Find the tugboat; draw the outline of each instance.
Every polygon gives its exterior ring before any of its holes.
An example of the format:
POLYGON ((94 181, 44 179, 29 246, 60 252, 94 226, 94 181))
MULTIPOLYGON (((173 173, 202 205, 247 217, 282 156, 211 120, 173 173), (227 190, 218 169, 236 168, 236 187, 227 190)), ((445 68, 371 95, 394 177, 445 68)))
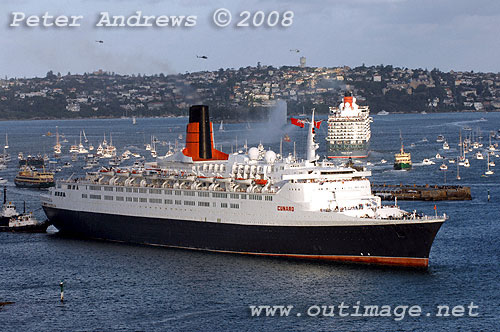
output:
POLYGON ((7 202, 6 193, 6 189, 4 186, 4 201, 0 217, 0 232, 21 232, 40 233, 44 233, 50 224, 48 220, 43 222, 39 222, 31 213, 26 213, 24 208, 23 214, 19 214, 16 210, 15 205, 11 202, 7 202))
POLYGON ((47 172, 45 171, 39 172, 27 166, 21 168, 16 176, 14 180, 15 185, 19 187, 30 188, 36 188, 40 189, 43 188, 47 188, 55 186, 54 178, 54 174, 51 172, 47 172))
POLYGON ((6 187, 3 188, 4 196, 3 205, 0 217, 0 226, 7 226, 9 225, 9 221, 12 217, 16 217, 19 216, 15 206, 12 202, 7 202, 6 191, 6 187))

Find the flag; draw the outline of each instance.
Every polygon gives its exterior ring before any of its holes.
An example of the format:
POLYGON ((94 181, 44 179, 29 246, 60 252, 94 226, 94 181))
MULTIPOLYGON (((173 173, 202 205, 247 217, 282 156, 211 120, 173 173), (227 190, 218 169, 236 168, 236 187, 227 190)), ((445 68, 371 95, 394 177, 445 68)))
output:
POLYGON ((302 128, 304 128, 305 121, 300 119, 292 118, 291 119, 291 123, 294 125, 298 126, 302 128))
POLYGON ((318 129, 320 129, 320 126, 323 120, 319 120, 321 121, 315 121, 315 127, 318 129))
POLYGON ((434 210, 437 210, 437 208, 435 204, 434 206, 434 210))

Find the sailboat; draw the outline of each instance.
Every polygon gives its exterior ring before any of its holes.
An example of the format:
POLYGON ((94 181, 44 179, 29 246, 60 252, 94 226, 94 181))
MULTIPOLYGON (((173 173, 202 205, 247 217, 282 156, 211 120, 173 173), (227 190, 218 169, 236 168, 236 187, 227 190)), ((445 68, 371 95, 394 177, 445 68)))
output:
POLYGON ((490 156, 488 153, 487 171, 484 173, 487 175, 491 175, 495 173, 491 170, 490 169, 490 163, 489 156, 490 156))
MULTIPOLYGON (((113 146, 112 138, 112 134, 110 132, 110 141, 107 145, 103 152, 104 152, 103 157, 106 158, 111 158, 115 156, 116 156, 116 148, 117 147, 113 146)), ((104 143, 103 141, 103 145, 104 147, 104 143)))
MULTIPOLYGON (((87 154, 88 152, 88 151, 84 146, 82 143, 82 132, 80 132, 80 140, 78 148, 78 151, 77 152, 81 154, 87 154)), ((84 136, 85 134, 83 130, 84 136)))
POLYGON ((6 132, 6 142, 4 148, 7 149, 9 148, 8 139, 8 135, 6 132))
POLYGON ((102 145, 103 144, 99 144, 99 145, 96 151, 96 155, 100 157, 103 155, 104 149, 102 145))
POLYGON ((152 156, 152 157, 156 158, 157 157, 156 146, 156 140, 154 136, 151 136, 151 147, 150 152, 152 156))
POLYGON ((490 132, 489 139, 489 145, 488 149, 491 151, 495 151, 495 146, 492 144, 491 139, 492 135, 490 132))
POLYGON ((10 156, 7 152, 5 146, 3 152, 3 153, 0 157, 0 163, 6 164, 5 163, 9 161, 10 161, 10 156))
POLYGON ((56 157, 61 154, 61 145, 59 141, 59 137, 58 128, 56 125, 56 145, 54 147, 54 153, 56 156, 56 157))
POLYGON ((219 127, 219 131, 222 132, 224 131, 223 121, 222 119, 219 127))
POLYGON ((136 125, 136 118, 134 115, 132 118, 132 124, 135 125, 136 125))
POLYGON ((88 143, 88 139, 87 138, 84 130, 83 129, 84 142, 87 143, 88 143))
POLYGON ((102 145, 105 149, 108 145, 108 143, 106 139, 105 133, 104 132, 102 145))
POLYGON ((457 180, 460 180, 461 179, 459 171, 460 161, 459 163, 459 158, 457 158, 457 180))

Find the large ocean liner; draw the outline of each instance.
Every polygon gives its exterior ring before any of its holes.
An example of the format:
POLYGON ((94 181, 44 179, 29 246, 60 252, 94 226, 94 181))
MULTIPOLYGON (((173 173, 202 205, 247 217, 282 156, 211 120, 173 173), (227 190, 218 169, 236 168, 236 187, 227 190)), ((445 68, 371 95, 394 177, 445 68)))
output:
POLYGON ((239 152, 228 155, 214 148, 212 128, 207 106, 191 106, 185 148, 170 156, 158 158, 144 169, 118 169, 87 173, 85 178, 61 180, 48 193, 41 196, 43 208, 49 219, 60 232, 81 237, 217 252, 376 264, 418 267, 427 267, 432 243, 446 216, 428 216, 402 210, 396 206, 381 206, 381 199, 370 192, 369 171, 337 166, 327 161, 320 161, 316 153, 318 145, 314 140, 314 112, 312 121, 308 121, 307 156, 305 160, 296 160, 293 155, 285 157, 259 146, 250 148, 247 153, 239 152))
POLYGON ((347 93, 338 107, 330 107, 330 113, 328 119, 327 149, 329 158, 367 158, 369 150, 369 143, 371 136, 371 131, 370 124, 373 120, 369 115, 369 106, 359 106, 356 102, 356 98, 349 93, 347 93))

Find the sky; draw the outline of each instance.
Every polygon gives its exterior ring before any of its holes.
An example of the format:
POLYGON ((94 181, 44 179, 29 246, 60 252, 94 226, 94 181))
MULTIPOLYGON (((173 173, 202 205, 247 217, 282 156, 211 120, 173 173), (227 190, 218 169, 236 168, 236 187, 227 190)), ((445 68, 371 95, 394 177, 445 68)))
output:
POLYGON ((306 57, 306 65, 317 67, 389 65, 401 67, 464 71, 500 72, 500 1, 496 0, 311 0, 307 1, 291 0, 215 0, 211 1, 185 0, 0 0, 0 77, 42 77, 50 70, 65 74, 91 72, 99 69, 122 74, 170 74, 227 68, 254 66, 259 62, 263 65, 298 65, 300 56, 306 57), (138 11, 147 16, 196 16, 196 25, 188 27, 96 27, 102 12, 129 17, 138 11), (51 15, 82 15, 79 27, 27 27, 24 20, 15 27, 11 27, 14 12, 22 12, 27 17, 33 15, 40 16, 47 12, 51 15), (253 26, 253 15, 261 10, 267 19, 270 12, 277 11, 280 16, 277 26, 253 26), (219 28, 213 21, 213 13, 220 8, 227 8, 232 14, 231 25, 219 28), (240 13, 245 11, 251 12, 248 28, 234 26, 241 20, 240 13), (279 26, 285 11, 293 11, 294 15, 290 27, 279 26), (196 58, 204 54, 208 59, 196 58))

